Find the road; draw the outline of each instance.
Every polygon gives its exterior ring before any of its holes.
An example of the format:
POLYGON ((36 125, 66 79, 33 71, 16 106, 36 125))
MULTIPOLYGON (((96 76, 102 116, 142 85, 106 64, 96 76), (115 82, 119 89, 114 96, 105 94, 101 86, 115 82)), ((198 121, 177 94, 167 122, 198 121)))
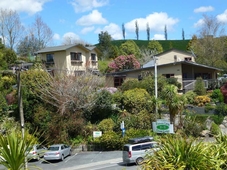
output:
MULTIPOLYGON (((122 156, 121 158, 122 152, 120 151, 112 151, 108 152, 81 152, 73 154, 72 156, 66 157, 64 161, 54 161, 48 162, 48 163, 43 160, 37 161, 29 161, 28 166, 29 170, 35 170, 39 169, 44 170, 140 170, 139 166, 135 164, 126 165, 122 163, 122 156)), ((0 170, 5 170, 3 166, 0 166, 0 170)))

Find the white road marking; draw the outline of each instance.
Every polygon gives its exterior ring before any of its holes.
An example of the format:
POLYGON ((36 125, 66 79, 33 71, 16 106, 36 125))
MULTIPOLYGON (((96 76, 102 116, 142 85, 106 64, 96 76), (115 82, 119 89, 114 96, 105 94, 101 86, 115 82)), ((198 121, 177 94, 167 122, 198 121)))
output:
POLYGON ((75 155, 68 157, 68 159, 64 161, 65 163, 69 161, 67 160, 69 160, 75 157, 78 153, 75 154, 75 155))

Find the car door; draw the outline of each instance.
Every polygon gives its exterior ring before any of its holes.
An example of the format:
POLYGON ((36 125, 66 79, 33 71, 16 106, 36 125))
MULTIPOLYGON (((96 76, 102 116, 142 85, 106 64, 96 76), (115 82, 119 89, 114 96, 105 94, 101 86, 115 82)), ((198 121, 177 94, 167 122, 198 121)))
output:
POLYGON ((70 155, 70 147, 66 145, 64 145, 64 147, 66 151, 64 152, 66 152, 66 156, 70 155))

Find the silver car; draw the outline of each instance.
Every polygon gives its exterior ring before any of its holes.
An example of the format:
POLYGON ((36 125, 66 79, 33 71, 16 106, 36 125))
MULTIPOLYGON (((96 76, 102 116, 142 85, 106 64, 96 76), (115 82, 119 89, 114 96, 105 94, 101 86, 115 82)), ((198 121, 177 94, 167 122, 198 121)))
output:
POLYGON ((71 154, 71 147, 67 145, 63 144, 54 144, 56 145, 51 145, 48 149, 48 150, 44 155, 44 159, 47 160, 61 160, 63 161, 65 157, 70 156, 71 154))
POLYGON ((28 152, 29 152, 27 155, 27 159, 30 160, 40 160, 40 158, 42 158, 47 150, 47 148, 41 145, 37 144, 33 145, 33 146, 28 148, 28 152))

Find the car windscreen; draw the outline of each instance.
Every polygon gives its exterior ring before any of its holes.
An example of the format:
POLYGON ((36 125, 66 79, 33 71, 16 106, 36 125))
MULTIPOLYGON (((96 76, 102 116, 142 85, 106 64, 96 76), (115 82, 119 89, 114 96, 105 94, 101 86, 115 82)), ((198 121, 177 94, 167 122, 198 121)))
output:
POLYGON ((53 151, 58 151, 59 149, 59 147, 57 146, 52 146, 54 147, 49 147, 48 150, 53 151))

